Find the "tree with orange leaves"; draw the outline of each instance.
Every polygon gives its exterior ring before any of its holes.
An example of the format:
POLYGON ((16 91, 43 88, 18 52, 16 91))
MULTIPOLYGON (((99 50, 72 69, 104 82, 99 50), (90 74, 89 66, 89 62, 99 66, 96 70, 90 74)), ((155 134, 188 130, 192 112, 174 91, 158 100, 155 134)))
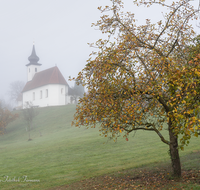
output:
POLYGON ((100 39, 95 44, 98 48, 98 52, 93 52, 85 67, 79 74, 76 80, 80 80, 87 86, 88 94, 79 100, 74 118, 73 125, 78 126, 82 125, 94 127, 99 123, 100 130, 105 137, 110 133, 112 138, 117 138, 118 134, 123 133, 127 141, 129 133, 137 130, 154 131, 158 136, 169 148, 174 176, 181 177, 181 167, 179 155, 179 148, 183 149, 184 145, 188 144, 190 139, 193 135, 197 137, 200 120, 199 114, 200 108, 200 55, 196 55, 188 59, 189 54, 187 51, 192 44, 192 40, 196 35, 192 27, 189 23, 191 19, 196 19, 198 11, 190 4, 191 0, 181 0, 168 5, 162 0, 137 0, 133 1, 135 6, 143 5, 149 7, 155 4, 168 8, 169 12, 164 15, 164 19, 153 25, 148 19, 144 25, 137 25, 134 14, 130 13, 123 13, 123 2, 119 0, 112 0, 112 5, 104 8, 99 7, 100 11, 104 13, 110 11, 112 14, 102 16, 100 20, 95 24, 103 33, 108 34, 108 39, 104 40, 100 39), (169 140, 165 139, 161 132, 165 127, 169 132, 169 140))
POLYGON ((18 114, 12 114, 8 109, 3 107, 0 101, 0 134, 4 134, 6 131, 6 126, 11 122, 15 120, 18 116, 18 114))

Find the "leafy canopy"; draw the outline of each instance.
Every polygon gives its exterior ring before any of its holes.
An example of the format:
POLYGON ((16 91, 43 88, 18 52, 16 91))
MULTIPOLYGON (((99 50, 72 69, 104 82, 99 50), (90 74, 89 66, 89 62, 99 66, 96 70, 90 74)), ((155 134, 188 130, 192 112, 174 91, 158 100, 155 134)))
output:
POLYGON ((123 2, 119 0, 112 0, 112 6, 98 7, 104 14, 101 18, 95 25, 104 33, 108 34, 108 39, 104 40, 98 40, 95 45, 98 49, 98 52, 93 52, 85 67, 78 75, 77 80, 83 81, 88 89, 87 95, 80 99, 79 103, 76 110, 74 125, 78 126, 82 125, 95 127, 99 123, 101 132, 106 136, 110 133, 113 138, 117 138, 120 133, 124 131, 127 141, 129 133, 136 130, 140 130, 155 131, 164 143, 169 144, 171 143, 163 137, 161 133, 164 125, 170 121, 174 136, 181 136, 181 146, 188 144, 192 135, 198 137, 198 128, 200 121, 199 110, 200 112, 200 54, 195 54, 189 58, 188 47, 194 47, 193 40, 196 36, 190 21, 197 18, 197 10, 190 4, 190 0, 182 0, 174 2, 170 5, 165 4, 165 0, 133 1, 135 6, 143 5, 147 7, 157 4, 165 7, 170 11, 165 14, 163 19, 154 24, 147 18, 145 25, 137 25, 134 14, 129 12, 123 14, 123 2), (109 10, 112 14, 106 15, 109 10))

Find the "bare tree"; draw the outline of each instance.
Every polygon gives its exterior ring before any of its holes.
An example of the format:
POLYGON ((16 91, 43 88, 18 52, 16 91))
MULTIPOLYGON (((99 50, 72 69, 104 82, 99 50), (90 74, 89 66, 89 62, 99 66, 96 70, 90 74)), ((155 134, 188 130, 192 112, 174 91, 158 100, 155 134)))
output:
POLYGON ((75 82, 75 83, 74 87, 70 88, 69 91, 69 95, 71 95, 71 103, 74 102, 75 102, 76 105, 77 103, 79 98, 82 98, 84 94, 84 88, 81 82, 75 82))
POLYGON ((25 109, 23 109, 23 113, 24 119, 26 122, 28 126, 28 128, 26 128, 26 129, 28 133, 29 137, 28 141, 32 140, 30 137, 30 132, 33 127, 33 123, 35 116, 36 118, 37 112, 33 106, 31 102, 26 102, 25 109))
POLYGON ((12 82, 10 85, 9 95, 10 99, 16 103, 22 95, 22 91, 25 85, 26 84, 22 81, 14 81, 16 82, 12 82))

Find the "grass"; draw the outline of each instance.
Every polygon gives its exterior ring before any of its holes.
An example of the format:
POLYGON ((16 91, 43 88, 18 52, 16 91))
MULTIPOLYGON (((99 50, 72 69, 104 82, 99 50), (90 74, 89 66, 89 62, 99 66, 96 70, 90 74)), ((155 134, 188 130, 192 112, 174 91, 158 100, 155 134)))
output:
MULTIPOLYGON (((156 164, 150 164, 137 168, 133 168, 116 172, 111 174, 108 174, 87 179, 76 182, 69 185, 60 186, 56 188, 52 188, 51 190, 62 190, 66 189, 71 190, 77 189, 86 190, 101 189, 124 190, 143 189, 141 190, 147 189, 156 190, 154 189, 171 190, 192 190, 196 190, 200 189, 200 170, 183 170, 181 179, 175 179, 171 177, 169 168, 170 164, 165 162, 160 162, 156 164)), ((196 156, 200 157, 200 152, 196 156)), ((186 156, 184 156, 184 159, 187 159, 186 156)))
MULTIPOLYGON (((121 136, 116 143, 111 140, 99 136, 98 128, 92 129, 79 128, 71 127, 71 123, 75 109, 75 105, 68 105, 66 106, 41 108, 37 109, 38 114, 35 119, 33 129, 31 132, 32 141, 28 141, 28 134, 26 131, 26 124, 20 112, 21 117, 7 127, 7 133, 0 137, 0 151, 1 155, 0 160, 0 189, 6 190, 17 189, 56 189, 56 187, 64 186, 68 185, 79 184, 81 180, 88 180, 93 179, 97 181, 101 176, 112 175, 116 174, 127 175, 127 172, 134 173, 133 171, 141 170, 141 168, 150 167, 150 170, 161 163, 169 165, 170 161, 168 153, 168 147, 160 141, 157 135, 152 132, 137 132, 134 137, 131 133, 128 143, 121 136), (7 176, 7 180, 18 180, 21 182, 4 182, 7 176), (41 182, 33 182, 27 180, 38 180, 41 182), (23 176, 28 176, 25 182, 23 176), (126 171, 124 174, 122 171, 126 171)), ((188 170, 200 168, 198 151, 199 149, 200 139, 194 138, 185 150, 180 152, 181 158, 184 164, 184 168, 188 170)), ((167 130, 165 134, 167 137, 167 130)), ((134 174, 128 174, 129 176, 134 174)))

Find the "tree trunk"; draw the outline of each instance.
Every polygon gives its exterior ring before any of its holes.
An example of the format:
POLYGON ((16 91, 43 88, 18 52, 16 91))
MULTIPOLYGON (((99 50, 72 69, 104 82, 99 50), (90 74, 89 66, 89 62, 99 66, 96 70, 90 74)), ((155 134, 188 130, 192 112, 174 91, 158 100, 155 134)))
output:
POLYGON ((169 126, 169 131, 170 143, 169 147, 170 151, 171 160, 173 172, 173 176, 179 178, 181 177, 181 166, 179 154, 178 145, 178 140, 177 136, 174 135, 172 131, 172 126, 171 119, 169 119, 168 128, 169 126))
POLYGON ((29 123, 29 127, 28 134, 29 132, 29 137, 28 141, 30 141, 31 140, 30 136, 30 132, 31 128, 30 130, 30 125, 29 123))

